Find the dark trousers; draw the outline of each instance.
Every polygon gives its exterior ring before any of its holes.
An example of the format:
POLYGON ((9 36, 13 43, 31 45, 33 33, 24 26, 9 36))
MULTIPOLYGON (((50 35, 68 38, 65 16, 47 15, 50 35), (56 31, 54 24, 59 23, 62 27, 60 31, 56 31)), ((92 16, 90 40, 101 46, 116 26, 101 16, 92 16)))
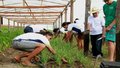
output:
POLYGON ((117 33, 116 36, 116 61, 120 62, 120 33, 117 33))
POLYGON ((102 57, 103 55, 101 50, 102 48, 102 38, 101 40, 97 40, 101 37, 102 37, 102 34, 97 34, 99 35, 91 35, 91 40, 92 48, 92 52, 93 56, 96 56, 100 54, 102 57))

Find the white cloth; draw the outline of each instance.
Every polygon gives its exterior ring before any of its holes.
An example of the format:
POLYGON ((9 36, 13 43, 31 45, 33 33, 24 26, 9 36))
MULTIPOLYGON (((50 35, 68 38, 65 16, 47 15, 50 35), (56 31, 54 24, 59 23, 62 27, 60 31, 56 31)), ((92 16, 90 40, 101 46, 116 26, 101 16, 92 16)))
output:
POLYGON ((76 24, 81 24, 80 20, 75 20, 76 24))
POLYGON ((31 25, 29 26, 33 28, 33 32, 41 32, 39 31, 45 29, 42 27, 38 27, 35 25, 31 25))
POLYGON ((66 33, 68 32, 64 30, 66 29, 62 27, 61 29, 60 27, 60 32, 65 33, 66 33))
POLYGON ((81 32, 84 32, 84 24, 82 23, 72 23, 68 25, 68 29, 66 30, 71 31, 73 27, 74 27, 81 30, 81 32))
POLYGON ((94 18, 93 16, 89 16, 88 18, 88 22, 90 25, 90 35, 93 35, 102 34, 102 27, 105 26, 105 21, 103 17, 98 17, 94 18))
POLYGON ((14 38, 13 40, 24 39, 28 40, 27 39, 35 40, 39 40, 43 42, 46 46, 51 46, 49 40, 44 36, 40 34, 34 33, 27 33, 20 35, 14 38))

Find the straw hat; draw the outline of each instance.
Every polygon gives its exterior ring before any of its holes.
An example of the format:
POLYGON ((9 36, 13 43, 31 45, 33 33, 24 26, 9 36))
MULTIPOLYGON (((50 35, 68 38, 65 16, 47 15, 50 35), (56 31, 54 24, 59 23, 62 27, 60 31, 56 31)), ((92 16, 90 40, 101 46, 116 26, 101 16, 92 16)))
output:
POLYGON ((97 8, 95 7, 94 7, 89 11, 87 12, 89 13, 93 13, 101 11, 97 8))

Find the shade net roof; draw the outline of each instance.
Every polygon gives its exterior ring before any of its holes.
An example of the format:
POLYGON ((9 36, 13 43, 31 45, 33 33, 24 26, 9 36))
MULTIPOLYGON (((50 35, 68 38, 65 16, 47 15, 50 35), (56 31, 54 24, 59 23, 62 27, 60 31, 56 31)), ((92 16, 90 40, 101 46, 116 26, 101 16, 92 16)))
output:
POLYGON ((61 15, 59 14, 63 13, 67 5, 69 8, 70 0, 0 0, 0 16, 11 20, 19 23, 26 23, 39 24, 43 23, 48 24, 50 24, 56 21, 56 19, 61 15))

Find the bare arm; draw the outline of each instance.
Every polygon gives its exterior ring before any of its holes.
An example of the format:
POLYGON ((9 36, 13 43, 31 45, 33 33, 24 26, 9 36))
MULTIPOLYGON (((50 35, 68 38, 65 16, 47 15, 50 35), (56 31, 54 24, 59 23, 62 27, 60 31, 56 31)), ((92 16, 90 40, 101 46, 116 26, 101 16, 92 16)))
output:
POLYGON ((53 54, 56 54, 55 50, 50 46, 47 46, 48 50, 53 54))
POLYGON ((109 25, 112 26, 116 24, 116 19, 114 19, 112 23, 109 25))
POLYGON ((108 31, 116 24, 116 20, 114 19, 112 23, 106 28, 106 31, 108 31))
POLYGON ((91 31, 90 30, 91 26, 88 22, 87 24, 87 30, 91 31))
POLYGON ((105 26, 102 26, 102 38, 105 38, 105 32, 106 34, 105 26))

